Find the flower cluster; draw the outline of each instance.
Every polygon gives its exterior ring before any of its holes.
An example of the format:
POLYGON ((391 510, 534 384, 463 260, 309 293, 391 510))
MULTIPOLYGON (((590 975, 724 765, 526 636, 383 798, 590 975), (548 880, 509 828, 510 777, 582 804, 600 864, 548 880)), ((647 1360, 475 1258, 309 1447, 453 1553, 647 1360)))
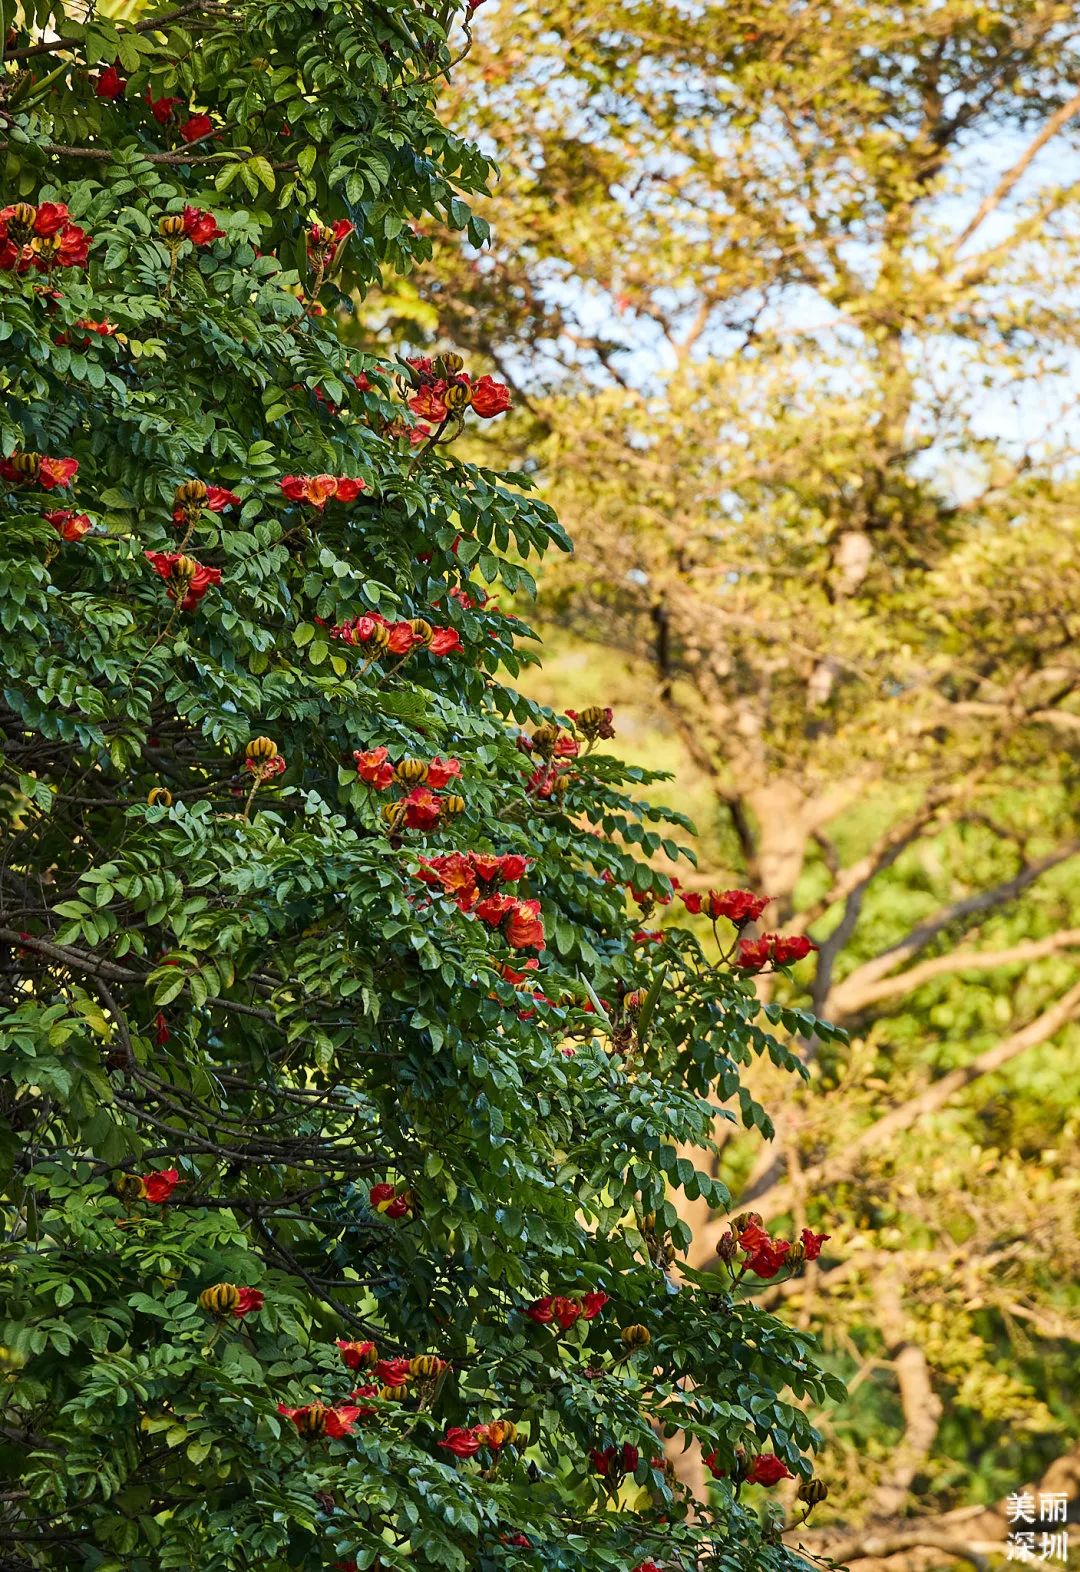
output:
POLYGON ((446 787, 460 772, 460 762, 456 759, 442 760, 438 755, 428 762, 417 758, 406 758, 393 765, 389 760, 387 747, 354 752, 358 777, 376 790, 381 791, 395 784, 411 787, 406 794, 383 806, 382 817, 391 833, 396 834, 403 829, 432 830, 445 817, 453 817, 465 810, 465 798, 456 792, 439 797, 436 790, 446 787))
POLYGON ((769 903, 770 897, 758 895, 744 889, 732 889, 723 891, 693 892, 681 892, 680 897, 688 912, 694 915, 704 913, 714 922, 724 917, 738 928, 758 920, 769 903))
POLYGON ((286 475, 280 482, 281 493, 291 502, 303 502, 320 511, 333 499, 345 504, 355 501, 365 487, 363 479, 325 474, 315 475, 286 475))
POLYGON ((219 569, 205 566, 178 552, 157 552, 145 551, 144 555, 154 569, 168 585, 167 593, 170 600, 178 603, 182 611, 194 611, 207 591, 221 582, 222 574, 219 569))
POLYGON ((579 1296, 549 1295, 535 1301, 526 1309, 525 1314, 538 1325, 549 1325, 556 1321, 563 1331, 569 1330, 579 1320, 591 1321, 601 1312, 609 1297, 603 1290, 587 1291, 579 1296))
POLYGON ((292 1409, 279 1402, 278 1412, 292 1421, 300 1435, 306 1440, 313 1441, 324 1437, 341 1438, 352 1432, 362 1412, 359 1407, 348 1405, 329 1406, 317 1402, 292 1409))
POLYGON ((517 1428, 511 1421, 497 1420, 489 1423, 468 1427, 450 1427, 441 1441, 436 1444, 460 1459, 472 1458, 482 1448, 497 1452, 517 1438, 517 1428))
POLYGON ((166 1204, 181 1181, 176 1167, 149 1173, 143 1176, 121 1173, 114 1182, 115 1191, 126 1205, 138 1200, 144 1200, 156 1205, 166 1204))
POLYGON ((590 1451, 590 1459, 594 1472, 605 1479, 616 1481, 627 1475, 635 1474, 640 1462, 640 1454, 638 1448, 630 1443, 624 1443, 620 1446, 613 1445, 603 1448, 595 1448, 590 1451))
POLYGON ((744 1448, 736 1447, 734 1465, 729 1471, 718 1463, 718 1452, 714 1451, 704 1457, 704 1462, 715 1478, 731 1477, 735 1484, 748 1483, 770 1487, 782 1480, 795 1477, 780 1458, 771 1453, 756 1454, 748 1459, 744 1448))
POLYGON ((202 1290, 198 1297, 199 1306, 209 1313, 221 1317, 230 1315, 237 1319, 241 1319, 262 1309, 265 1301, 262 1291, 249 1287, 239 1287, 230 1283, 217 1283, 202 1290))
POLYGON ((435 626, 423 618, 390 622, 379 613, 369 612, 330 628, 330 636, 349 645, 369 649, 371 659, 384 653, 397 656, 405 656, 420 648, 441 657, 461 648, 461 639, 456 629, 435 626))
POLYGON ((568 718, 574 723, 575 727, 590 743, 599 739, 608 740, 615 736, 613 724, 613 711, 611 707, 590 706, 580 712, 569 708, 565 712, 568 718))
POLYGON ((741 939, 733 964, 742 971, 759 971, 768 965, 783 966, 803 959, 812 951, 816 951, 819 947, 806 935, 784 936, 768 933, 756 939, 741 939))
POLYGON ((211 243, 216 240, 223 237, 225 232, 220 227, 211 213, 185 204, 181 217, 181 235, 197 248, 211 243))
POLYGON ((455 852, 432 858, 421 858, 416 877, 429 886, 439 888, 452 897, 462 911, 470 911, 476 908, 501 886, 516 883, 528 872, 529 860, 517 854, 494 855, 471 852, 455 852))
POLYGON ((44 202, 36 206, 28 203, 17 203, 0 209, 0 271, 27 272, 32 266, 43 272, 56 267, 83 266, 87 263, 91 238, 71 221, 66 203, 44 202))
POLYGON ((512 404, 508 387, 485 374, 474 381, 462 370, 463 362, 457 354, 446 354, 435 358, 425 356, 408 359, 408 365, 412 368, 416 389, 407 400, 410 411, 422 419, 441 425, 453 415, 461 416, 469 407, 481 418, 490 419, 508 410, 512 404))
POLYGON ((416 1203, 415 1197, 411 1189, 386 1182, 375 1184, 370 1190, 368 1200, 374 1210, 391 1219, 413 1216, 416 1203))
POLYGON ((245 749, 245 770, 256 778, 257 782, 263 783, 285 772, 288 763, 272 739, 265 737, 259 737, 247 742, 245 749))
POLYGON ((355 230, 355 226, 347 219, 338 219, 330 226, 325 225, 316 220, 311 223, 307 233, 306 248, 308 257, 316 266, 320 265, 325 266, 329 260, 337 254, 339 248, 355 230))
POLYGON ((173 521, 178 525, 189 526, 196 522, 204 510, 214 513, 221 513, 227 508, 240 505, 241 500, 232 490, 198 480, 188 480, 177 486, 174 496, 172 515, 173 521))
POLYGON ((748 1213, 734 1220, 716 1246, 716 1252, 734 1274, 741 1277, 747 1270, 764 1279, 772 1279, 785 1265, 793 1269, 819 1257, 822 1245, 831 1237, 803 1227, 799 1242, 794 1245, 786 1239, 774 1239, 762 1225, 761 1216, 756 1213, 748 1213), (743 1251, 743 1260, 737 1264, 736 1257, 743 1251))
POLYGON ((11 485, 37 488, 42 490, 63 489, 70 485, 79 468, 79 461, 72 458, 54 458, 30 452, 16 452, 0 461, 0 478, 11 485))

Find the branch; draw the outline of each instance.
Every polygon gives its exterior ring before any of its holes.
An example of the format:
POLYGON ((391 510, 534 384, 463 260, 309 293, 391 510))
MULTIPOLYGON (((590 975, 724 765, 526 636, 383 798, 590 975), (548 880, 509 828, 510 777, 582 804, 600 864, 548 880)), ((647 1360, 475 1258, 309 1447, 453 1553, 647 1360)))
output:
POLYGON ((929 960, 900 974, 863 988, 859 1001, 859 1008, 897 994, 910 992, 932 978, 958 972, 990 970, 1043 957, 1063 949, 1080 946, 1080 929, 1067 929, 1038 940, 1022 942, 999 951, 958 951, 929 960))
POLYGON ((980 205, 973 217, 948 249, 947 257, 950 261, 987 218, 1009 194, 1027 170, 1039 152, 1069 120, 1080 114, 1080 91, 1052 115, 1013 166, 1006 172, 980 205))
POLYGON ((877 1320, 886 1343, 899 1390, 904 1420, 904 1435, 892 1455, 889 1477, 875 1491, 871 1512, 874 1517, 891 1517, 902 1510, 916 1475, 929 1453, 936 1439, 943 1411, 942 1401, 933 1388, 928 1364, 923 1350, 909 1338, 898 1273, 895 1266, 883 1275, 877 1284, 876 1303, 877 1320))
POLYGON ((869 985, 877 983, 904 961, 922 949, 942 930, 959 921, 1008 903, 1045 873, 1080 852, 1080 839, 1057 848, 1042 859, 1025 865, 1013 878, 941 909, 932 917, 909 932, 907 936, 874 959, 859 967, 839 984, 826 1003, 826 1012, 836 1021, 857 1012, 868 998, 869 985))
MULTIPOLYGON (((898 1134, 942 1108, 977 1079, 997 1071, 1029 1049, 1040 1045, 1080 1014, 1080 982, 1026 1026, 973 1059, 970 1064, 952 1070, 915 1097, 897 1106, 844 1145, 843 1152, 803 1172, 800 1189, 817 1192, 849 1176, 861 1158, 887 1145, 898 1134)), ((720 1218, 708 1224, 693 1241, 689 1256, 690 1264, 701 1270, 712 1264, 715 1246, 726 1227, 727 1218, 720 1218)), ((791 1183, 769 1182, 756 1190, 752 1188, 740 1198, 740 1209, 748 1203, 768 1200, 770 1210, 778 1213, 788 1208, 794 1198, 791 1183)))
MULTIPOLYGON (((223 5, 207 3, 207 0, 188 0, 190 2, 161 15, 154 16, 134 25, 131 31, 138 33, 157 31, 168 23, 198 11, 205 11, 212 14, 224 14, 227 8, 223 5)), ((84 41, 59 38, 14 50, 4 55, 5 60, 19 60, 81 48, 84 41)))

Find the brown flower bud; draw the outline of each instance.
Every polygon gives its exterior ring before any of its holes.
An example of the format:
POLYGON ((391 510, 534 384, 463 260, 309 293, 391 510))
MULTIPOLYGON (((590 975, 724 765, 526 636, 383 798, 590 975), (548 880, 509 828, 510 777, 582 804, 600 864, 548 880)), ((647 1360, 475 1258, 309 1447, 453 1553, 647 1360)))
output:
POLYGON ((158 223, 158 234, 167 242, 177 243, 184 235, 184 219, 182 214, 170 214, 162 217, 158 223))
POLYGON ((428 774, 428 764, 421 759, 408 757, 400 761, 394 768, 394 776, 398 781, 409 784, 417 784, 426 781, 428 774))
POLYGON ((148 792, 146 800, 149 805, 153 806, 157 805, 168 807, 172 805, 173 799, 172 792, 165 786, 156 786, 148 792))
POLYGON ((299 1434, 307 1440, 313 1440, 318 1439, 325 1435, 327 1410, 326 1406, 320 1403, 314 1403, 309 1406, 306 1412, 298 1412, 295 1417, 296 1426, 299 1434))
POLYGON ((405 801, 395 801, 384 805, 381 810, 381 817, 391 832, 395 832, 404 827, 408 811, 405 801))
POLYGON ((632 1350, 649 1345, 652 1340, 651 1334, 645 1326, 638 1324, 632 1324, 621 1329, 621 1338, 627 1350, 632 1350))
POLYGON ((387 1385, 380 1387, 378 1395, 382 1401, 404 1401, 409 1395, 409 1387, 405 1384, 399 1385, 387 1385))
POLYGON ((268 737, 260 736, 250 741, 245 747, 245 756, 249 759, 259 761, 267 761, 276 758, 279 750, 276 743, 268 737))
POLYGON ((24 244, 32 233, 36 217, 36 209, 33 205, 26 203, 18 203, 14 207, 7 221, 9 239, 17 245, 24 244))
POLYGON ((518 1434, 518 1428, 513 1422, 505 1420, 496 1420, 487 1425, 487 1438, 488 1444, 492 1449, 497 1450, 516 1439, 518 1434))
POLYGON ((470 400, 470 390, 468 386, 462 383, 455 382, 450 385, 443 394, 443 402, 448 410, 456 412, 468 407, 470 400))
POLYGON ((16 452, 11 455, 9 464, 18 482, 35 482, 40 474, 41 456, 35 452, 16 452))
POLYGON ((188 556, 180 555, 172 566, 170 578, 179 583, 190 583, 198 571, 198 564, 188 556))
POLYGON ((450 794, 443 799, 443 812, 450 817, 465 812, 466 803, 465 798, 459 794, 450 794))
POLYGON ((545 722, 535 728, 532 734, 532 742, 536 750, 543 756, 547 758, 552 757, 558 739, 559 731, 558 727, 550 722, 545 722))
POLYGON ((797 1491, 797 1499, 806 1502, 810 1511, 828 1497, 828 1487, 822 1480, 812 1477, 811 1479, 802 1481, 797 1491))
POLYGON ((198 479, 190 479, 180 484, 176 489, 174 496, 174 501, 177 506, 185 506, 192 505, 199 507, 207 501, 208 489, 205 483, 198 479))
POLYGON ((440 1376, 448 1367, 447 1362, 436 1356, 430 1355, 412 1357, 409 1363, 410 1375, 429 1378, 440 1376))
POLYGON ((731 1228, 721 1236, 715 1247, 715 1251, 720 1260, 730 1265, 739 1250, 738 1238, 731 1228))
POLYGON ((240 1302, 239 1288, 230 1283, 219 1283, 208 1287, 199 1294, 198 1303, 202 1309, 215 1315, 223 1316, 233 1311, 240 1302))
POLYGON ((453 352, 448 352, 439 357, 439 361, 443 374, 449 377, 455 376, 463 370, 464 362, 461 356, 453 352))
POLYGON ((142 1179, 134 1174, 122 1173, 113 1181, 113 1188, 115 1192, 125 1205, 129 1205, 133 1202, 142 1198, 146 1193, 146 1188, 142 1179))
POLYGON ((422 618, 416 618, 409 621, 409 626, 415 639, 426 647, 430 647, 434 637, 434 629, 428 621, 422 618))

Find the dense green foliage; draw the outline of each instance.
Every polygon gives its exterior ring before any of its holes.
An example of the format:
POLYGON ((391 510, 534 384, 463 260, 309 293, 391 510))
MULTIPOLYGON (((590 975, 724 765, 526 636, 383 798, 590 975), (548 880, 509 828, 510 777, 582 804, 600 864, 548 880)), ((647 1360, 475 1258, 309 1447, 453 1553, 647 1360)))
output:
POLYGON ((0 1013, 5 1221, 0 1298, 0 1563, 6 1569, 456 1568, 685 1566, 699 1546, 724 1567, 791 1565, 776 1519, 723 1477, 696 1521, 662 1458, 661 1431, 697 1437, 730 1476, 740 1448, 775 1452, 806 1479, 816 1436, 802 1406, 839 1391, 815 1366, 810 1339, 715 1280, 665 1270, 689 1240, 672 1198, 726 1205, 726 1190, 678 1152, 704 1144, 722 1100, 767 1129, 739 1074, 762 1054, 789 1071, 796 1061, 765 1029, 810 1030, 809 1016, 762 1005, 686 928, 640 943, 625 886, 671 894, 647 860, 680 857, 662 813, 637 801, 647 776, 593 749, 598 724, 583 717, 574 740, 508 687, 529 630, 484 602, 485 585, 530 590, 526 559, 567 541, 524 480, 464 462, 445 441, 410 443, 408 401, 421 374, 385 353, 350 357, 337 325, 380 272, 424 255, 423 218, 484 234, 462 201, 488 177, 486 162, 433 118, 433 94, 449 59, 446 25, 422 6, 273 2, 232 9, 197 3, 133 23, 75 22, 38 5, 5 43, 0 258, 0 736, 0 1013), (504 858, 495 906, 452 896, 419 859, 462 850, 504 858), (383 1360, 426 1359, 408 1375, 376 1368, 366 1400, 367 1355, 334 1346, 374 1341, 383 1360), (446 1432, 503 1421, 517 1428, 489 1431, 458 1461, 446 1432), (524 1311, 559 1295, 567 1329, 524 1311), (610 1447, 631 1465, 599 1475, 589 1453, 610 1447))
MULTIPOLYGON (((746 881, 775 898, 768 921, 808 927, 822 949, 780 993, 849 1028, 849 1044, 797 1043, 811 1077, 754 1079, 779 1125, 773 1149, 726 1138, 719 1173, 739 1199, 778 1221, 827 1191, 832 1257, 795 1311, 821 1328, 838 1366, 854 1377, 852 1401, 837 1416, 829 1511, 876 1539, 898 1517, 919 1517, 937 1545, 963 1529, 941 1515, 1037 1479, 1075 1435, 1063 1375, 1076 1343, 1076 1116, 1067 1067, 1080 1040, 1078 826, 1076 270, 1080 237, 1080 19, 1075 8, 1026 0, 945 0, 934 7, 859 0, 833 6, 754 0, 729 8, 528 0, 486 9, 446 109, 497 151, 503 178, 479 208, 492 222, 493 246, 482 258, 448 234, 420 283, 389 292, 377 311, 495 360, 524 396, 497 434, 509 461, 528 461, 574 539, 575 555, 544 569, 540 613, 562 630, 566 659, 531 690, 570 703, 635 702, 619 736, 680 773, 677 794, 706 832, 697 887, 746 881)), ((694 1260, 706 1262, 723 1223, 693 1205, 694 1260)), ((895 1554, 918 1567, 926 1552, 901 1543, 895 1554)))

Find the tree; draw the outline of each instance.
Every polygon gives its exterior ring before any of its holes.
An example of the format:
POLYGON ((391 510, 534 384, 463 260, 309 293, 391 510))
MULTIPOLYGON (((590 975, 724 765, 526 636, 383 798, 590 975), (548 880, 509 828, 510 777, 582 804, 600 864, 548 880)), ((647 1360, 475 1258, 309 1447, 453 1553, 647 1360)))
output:
POLYGON ((568 542, 525 478, 464 461, 454 443, 506 407, 505 388, 446 357, 425 361, 351 352, 337 328, 383 270, 403 269, 429 252, 418 225, 438 219, 484 240, 465 202, 488 178, 487 161, 434 117, 454 19, 417 6, 267 4, 237 8, 198 0, 122 22, 32 6, 4 40, 0 233, 0 450, 3 857, 0 866, 0 1028, 6 1233, 0 1282, 3 1567, 10 1569, 293 1568, 673 1568, 715 1552, 730 1567, 797 1565, 759 1491, 790 1476, 800 1523, 823 1493, 809 1472, 816 1434, 801 1405, 841 1389, 815 1366, 811 1340, 748 1300, 758 1267, 780 1282, 821 1249, 819 1234, 781 1247, 748 1218, 729 1250, 731 1283, 666 1270, 689 1240, 668 1191, 726 1206, 726 1189, 677 1152, 707 1142, 717 1100, 739 1096, 749 1124, 765 1118, 739 1077, 759 1054, 798 1069, 771 1032, 807 1019, 760 1003, 737 971, 710 963, 691 931, 639 932, 639 905, 671 899, 671 883, 649 860, 681 856, 666 815, 637 800, 650 776, 596 750, 613 729, 603 709, 570 718, 537 709, 512 690, 528 628, 488 605, 484 585, 531 590, 525 559, 568 542), (709 1511, 694 1512, 661 1460, 662 1434, 707 1446, 717 1478, 709 1511))
MULTIPOLYGON (((506 441, 531 458, 576 540, 575 561, 544 578, 547 616, 624 654, 714 795, 718 868, 698 888, 744 880, 775 898, 765 921, 810 928, 820 943, 810 992, 814 1009, 852 1030, 850 1052, 800 1034, 811 1086, 775 1094, 776 1147, 748 1171, 738 1151, 718 1170, 741 1181, 741 1202, 781 1216, 824 1186, 843 1205, 860 1259, 844 1263, 828 1304, 867 1359, 891 1366, 899 1439, 873 1467, 852 1447, 853 1497, 873 1518, 894 1516, 940 1446, 943 1505, 949 1504, 959 1354, 935 1330, 933 1302, 957 1295, 955 1244, 987 1312, 972 1332, 987 1439, 971 1449, 973 1471, 996 1455, 994 1493, 1017 1475, 1009 1405, 1057 1449, 1052 1382, 1016 1380, 1010 1301, 1054 1344, 1076 1333, 1036 1248, 1002 1280, 1001 1254, 1054 1218, 1067 1106, 1052 1094, 1037 1144, 1051 1154, 1038 1201, 1015 1182, 1029 1145, 1024 1114, 998 1110, 987 1080, 1012 1065, 1045 1105, 1048 1074, 1030 1058, 1076 1028, 1076 821, 1075 327, 1069 283, 1077 252, 1077 17, 1044 4, 792 7, 755 1, 737 9, 536 4, 492 12, 447 109, 488 138, 503 166, 492 202, 493 255, 444 241, 427 289, 441 335, 489 358, 517 385, 524 411, 506 441), (971 1197, 962 1217, 924 1164, 928 1128, 957 1135, 956 1102, 964 1108, 946 1194, 971 1197), (880 1282, 880 1249, 891 1258, 908 1311, 904 1335, 880 1282), (923 1348, 920 1398, 907 1402, 897 1348, 923 1348), (897 1221, 915 1211, 930 1262, 897 1221), (986 1184, 987 1146, 1000 1156, 995 1184, 986 1184)), ((727 1222, 694 1205, 692 1263, 705 1265, 727 1222)))

